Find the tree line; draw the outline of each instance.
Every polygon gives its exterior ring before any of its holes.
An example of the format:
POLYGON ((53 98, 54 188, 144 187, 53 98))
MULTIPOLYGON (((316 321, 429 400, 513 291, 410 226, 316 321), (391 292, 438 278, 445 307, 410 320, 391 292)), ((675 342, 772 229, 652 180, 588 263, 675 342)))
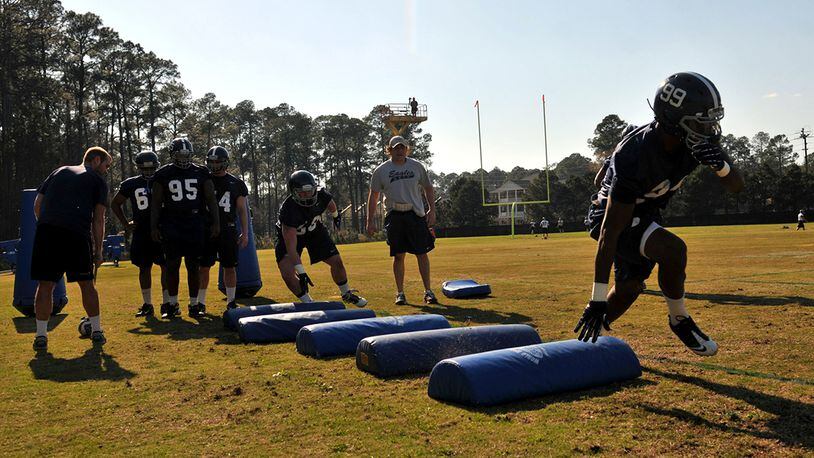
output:
MULTIPOLYGON (((80 14, 65 10, 58 0, 0 0, 0 171, 0 194, 6 197, 0 201, 0 239, 18 237, 19 190, 37 186, 56 166, 79 163, 86 148, 95 144, 106 148, 116 160, 107 177, 112 191, 124 179, 137 173, 133 160, 138 151, 155 150, 165 164, 170 161, 165 147, 172 138, 185 135, 193 144, 200 164, 208 147, 222 144, 233 154, 230 171, 244 179, 249 187, 256 234, 268 237, 273 231, 278 207, 287 194, 287 179, 295 169, 310 169, 332 193, 345 214, 349 229, 362 229, 370 171, 385 158, 384 147, 391 134, 385 123, 388 107, 376 104, 363 119, 337 114, 310 117, 284 102, 274 107, 257 108, 252 100, 244 100, 231 107, 221 102, 213 92, 194 100, 183 84, 177 65, 120 36, 93 13, 80 14)), ((431 135, 412 125, 403 134, 414 146, 412 156, 427 163, 431 161, 431 135)))

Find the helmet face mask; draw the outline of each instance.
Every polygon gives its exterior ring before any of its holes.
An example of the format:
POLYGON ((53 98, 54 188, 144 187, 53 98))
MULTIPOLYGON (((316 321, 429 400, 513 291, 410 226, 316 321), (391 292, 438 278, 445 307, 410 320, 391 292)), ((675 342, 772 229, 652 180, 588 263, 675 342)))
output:
POLYGON ((142 151, 136 155, 135 161, 137 168, 144 179, 151 179, 160 165, 157 154, 152 151, 142 151))
POLYGON ((304 170, 300 170, 294 172, 291 176, 288 183, 288 189, 292 199, 298 204, 305 207, 310 207, 316 205, 318 188, 315 177, 309 172, 304 170))
POLYGON ((653 108, 656 119, 664 130, 671 134, 682 138, 688 148, 702 143, 719 141, 721 133, 720 121, 724 118, 724 110, 718 90, 710 80, 700 74, 689 72, 682 72, 670 76, 659 85, 654 101, 653 108))
POLYGON ((183 169, 189 168, 192 162, 192 156, 194 152, 191 142, 185 138, 176 138, 170 143, 169 150, 173 161, 173 165, 183 169))
POLYGON ((213 173, 225 172, 227 169, 230 162, 229 152, 223 146, 213 146, 207 153, 207 168, 213 173))

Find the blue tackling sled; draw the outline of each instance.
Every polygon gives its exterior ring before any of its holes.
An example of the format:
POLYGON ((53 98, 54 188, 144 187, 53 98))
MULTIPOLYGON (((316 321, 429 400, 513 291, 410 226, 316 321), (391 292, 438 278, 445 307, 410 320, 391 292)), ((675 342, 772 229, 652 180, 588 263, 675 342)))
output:
POLYGON ((471 279, 466 279, 464 280, 457 280, 447 281, 442 284, 442 291, 445 296, 449 298, 467 298, 488 296, 491 292, 490 284, 481 284, 471 279))

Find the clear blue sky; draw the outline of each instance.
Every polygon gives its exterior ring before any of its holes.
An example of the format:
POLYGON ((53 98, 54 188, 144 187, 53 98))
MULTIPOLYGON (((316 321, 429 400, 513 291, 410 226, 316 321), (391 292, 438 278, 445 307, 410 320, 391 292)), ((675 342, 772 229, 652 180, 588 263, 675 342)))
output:
MULTIPOLYGON (((423 125, 433 136, 433 169, 440 173, 478 168, 475 99, 481 101, 485 168, 540 167, 544 165, 540 95, 546 94, 549 156, 552 163, 574 152, 590 155, 586 143, 598 121, 612 112, 637 125, 652 118, 645 98, 652 98, 658 83, 672 72, 690 70, 704 74, 718 85, 725 108, 724 133, 751 136, 760 130, 790 135, 814 126, 814 2, 806 1, 592 1, 402 1, 156 1, 62 0, 66 9, 94 12, 124 37, 178 64, 184 82, 195 98, 213 91, 221 101, 232 106, 243 99, 251 99, 260 108, 285 102, 312 116, 339 113, 362 117, 377 103, 406 102, 411 95, 429 106, 429 120, 423 125)), ((802 154, 802 142, 794 142, 796 150, 802 154)))

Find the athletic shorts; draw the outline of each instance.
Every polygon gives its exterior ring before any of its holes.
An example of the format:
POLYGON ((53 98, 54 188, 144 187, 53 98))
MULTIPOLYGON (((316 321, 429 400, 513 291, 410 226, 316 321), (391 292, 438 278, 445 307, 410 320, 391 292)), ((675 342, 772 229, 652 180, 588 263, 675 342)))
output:
POLYGON ((130 248, 130 255, 131 263, 141 268, 148 268, 154 265, 163 265, 165 260, 161 243, 153 241, 150 232, 149 226, 143 226, 139 225, 133 233, 130 248))
POLYGON ((162 249, 167 260, 180 259, 181 257, 194 259, 196 263, 203 253, 204 245, 204 221, 200 218, 191 218, 185 221, 172 220, 162 221, 160 229, 162 238, 162 249))
POLYGON ((798 222, 797 227, 797 229, 805 229, 805 225, 804 222, 798 222))
POLYGON ((64 273, 68 282, 84 281, 93 279, 93 249, 90 234, 83 234, 60 227, 47 224, 38 224, 36 230, 33 247, 31 266, 31 280, 58 282, 64 273))
POLYGON ((403 212, 392 210, 385 217, 385 227, 387 238, 387 243, 390 247, 390 256, 395 256, 396 254, 407 253, 418 255, 427 253, 434 249, 434 238, 429 229, 426 222, 426 218, 417 216, 413 211, 407 211, 403 212))
POLYGON ((238 263, 238 233, 235 225, 222 227, 219 235, 215 238, 206 238, 203 253, 200 260, 200 265, 206 267, 212 267, 216 261, 223 267, 227 268, 236 267, 238 263))
MULTIPOLYGON (((318 224, 315 229, 297 237, 297 251, 298 255, 302 254, 303 249, 307 249, 309 256, 312 265, 325 260, 335 255, 340 255, 337 248, 324 225, 318 224)), ((276 261, 279 263, 287 254, 287 250, 281 233, 278 228, 277 235, 277 240, 275 246, 276 261)))
MULTIPOLYGON (((661 228, 661 219, 659 215, 648 215, 646 216, 636 216, 631 220, 631 225, 620 234, 614 259, 614 274, 616 283, 628 280, 645 281, 651 274, 656 263, 644 255, 644 247, 647 240, 655 230, 661 228)), ((598 240, 603 218, 596 218, 591 221, 592 225, 590 234, 593 239, 598 240)))

